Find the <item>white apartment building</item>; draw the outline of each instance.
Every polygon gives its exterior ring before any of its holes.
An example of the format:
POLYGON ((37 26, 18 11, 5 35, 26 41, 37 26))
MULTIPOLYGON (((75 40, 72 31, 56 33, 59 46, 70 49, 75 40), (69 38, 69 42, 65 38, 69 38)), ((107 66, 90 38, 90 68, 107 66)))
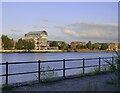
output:
POLYGON ((48 33, 45 31, 32 31, 34 32, 29 32, 26 34, 25 35, 25 39, 30 39, 30 38, 34 39, 35 43, 35 50, 46 50, 47 49, 47 45, 48 33))

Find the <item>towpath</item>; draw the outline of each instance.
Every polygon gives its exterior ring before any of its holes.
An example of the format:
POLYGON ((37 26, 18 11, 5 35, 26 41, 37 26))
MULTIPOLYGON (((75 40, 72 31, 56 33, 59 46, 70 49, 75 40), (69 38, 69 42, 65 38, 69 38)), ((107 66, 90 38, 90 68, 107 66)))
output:
POLYGON ((38 84, 31 86, 26 86, 17 88, 13 88, 12 90, 9 91, 114 91, 116 90, 115 85, 108 84, 108 83, 106 82, 111 80, 111 78, 116 77, 113 74, 109 73, 107 74, 105 74, 93 76, 88 76, 77 78, 65 80, 60 81, 47 84, 38 84))

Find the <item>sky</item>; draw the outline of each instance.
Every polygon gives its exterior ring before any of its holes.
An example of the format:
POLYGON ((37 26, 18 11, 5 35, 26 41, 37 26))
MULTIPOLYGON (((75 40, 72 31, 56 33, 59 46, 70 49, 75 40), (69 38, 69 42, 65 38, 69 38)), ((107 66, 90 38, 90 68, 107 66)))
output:
POLYGON ((88 41, 97 42, 117 42, 118 40, 118 3, 116 2, 2 2, 2 34, 7 34, 10 38, 14 38, 16 40, 20 38, 23 38, 26 33, 33 31, 39 31, 46 30, 48 33, 48 40, 52 40, 65 41, 69 43, 73 41, 88 42, 88 41))

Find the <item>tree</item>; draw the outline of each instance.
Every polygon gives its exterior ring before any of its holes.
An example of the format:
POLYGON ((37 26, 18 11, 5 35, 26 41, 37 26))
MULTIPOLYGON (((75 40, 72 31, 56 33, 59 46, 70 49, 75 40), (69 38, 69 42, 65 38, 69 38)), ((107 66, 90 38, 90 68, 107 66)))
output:
POLYGON ((16 44, 16 49, 22 50, 21 49, 29 50, 34 49, 35 45, 34 43, 36 42, 32 39, 26 39, 22 40, 24 39, 19 39, 17 43, 16 44))
POLYGON ((51 44, 51 47, 58 47, 58 42, 57 41, 53 41, 51 44))
POLYGON ((102 43, 101 46, 101 50, 106 50, 108 48, 108 44, 106 43, 102 43))
POLYGON ((28 46, 27 49, 30 50, 35 48, 35 43, 34 45, 35 41, 32 39, 30 39, 26 42, 28 43, 27 46, 28 46))
POLYGON ((62 42, 61 45, 61 49, 63 49, 63 51, 66 47, 66 46, 65 42, 62 42))
POLYGON ((3 35, 1 36, 2 42, 2 47, 5 49, 12 49, 14 45, 14 40, 7 37, 7 35, 3 35))
POLYGON ((16 44, 15 48, 20 50, 23 49, 23 42, 21 38, 17 41, 19 42, 16 42, 16 44))
POLYGON ((92 44, 90 40, 86 45, 88 49, 92 49, 92 44))
POLYGON ((79 44, 75 47, 78 49, 85 49, 85 45, 81 45, 79 44))
POLYGON ((92 45, 92 49, 99 49, 99 44, 97 43, 93 44, 92 45))

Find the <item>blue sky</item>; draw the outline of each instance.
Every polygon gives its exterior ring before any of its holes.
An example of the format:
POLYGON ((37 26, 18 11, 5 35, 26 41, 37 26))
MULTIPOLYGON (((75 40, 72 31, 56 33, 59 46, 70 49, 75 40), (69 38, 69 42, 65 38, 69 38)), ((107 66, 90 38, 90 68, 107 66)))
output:
POLYGON ((53 2, 44 2, 46 3, 40 2, 13 2, 6 2, 2 3, 2 34, 6 34, 12 38, 17 39, 21 37, 24 37, 24 34, 30 32, 30 31, 47 30, 49 36, 48 39, 51 40, 56 40, 69 42, 76 41, 84 41, 86 42, 90 40, 93 42, 115 42, 119 39, 117 39, 118 30, 117 32, 118 16, 118 3, 116 2, 75 2, 61 2, 57 3, 53 2), (45 26, 45 28, 42 27, 45 26))

